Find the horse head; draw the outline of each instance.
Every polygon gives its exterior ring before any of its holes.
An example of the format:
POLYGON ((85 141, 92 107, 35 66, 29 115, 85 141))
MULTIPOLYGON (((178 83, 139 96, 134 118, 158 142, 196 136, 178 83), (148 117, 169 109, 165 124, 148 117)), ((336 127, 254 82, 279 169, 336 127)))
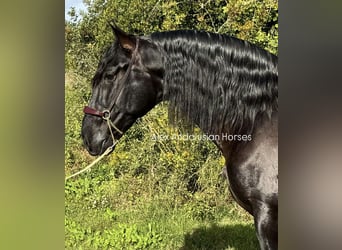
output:
POLYGON ((103 55, 92 81, 92 94, 88 105, 84 110, 85 114, 83 118, 82 127, 82 136, 85 147, 91 155, 97 155, 101 154, 114 143, 113 140, 118 140, 133 124, 138 118, 144 115, 162 100, 163 91, 162 86, 164 71, 161 53, 156 45, 147 39, 128 34, 115 25, 111 24, 110 25, 116 38, 107 51, 103 55), (109 123, 114 128, 112 132, 109 123))

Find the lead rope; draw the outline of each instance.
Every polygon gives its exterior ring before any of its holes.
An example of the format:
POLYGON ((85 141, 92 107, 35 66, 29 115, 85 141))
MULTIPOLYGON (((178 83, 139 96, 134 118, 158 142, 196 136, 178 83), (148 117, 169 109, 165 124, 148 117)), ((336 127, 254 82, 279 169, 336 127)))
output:
POLYGON ((65 181, 82 173, 86 171, 92 167, 98 162, 105 156, 109 154, 113 149, 115 145, 116 145, 118 141, 116 141, 113 134, 112 127, 118 132, 121 134, 123 134, 123 132, 116 127, 111 121, 110 119, 110 115, 106 116, 103 116, 103 119, 106 120, 107 124, 109 128, 110 132, 113 142, 113 144, 106 149, 104 153, 103 153, 96 159, 90 164, 85 168, 65 178, 65 181))

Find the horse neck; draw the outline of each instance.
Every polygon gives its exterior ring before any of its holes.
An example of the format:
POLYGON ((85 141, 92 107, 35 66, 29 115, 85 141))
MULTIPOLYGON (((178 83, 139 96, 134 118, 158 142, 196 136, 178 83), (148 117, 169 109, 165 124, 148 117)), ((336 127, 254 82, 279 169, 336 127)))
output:
POLYGON ((185 119, 190 125, 197 124, 206 134, 217 134, 228 133, 232 134, 243 133, 251 133, 253 127, 258 115, 270 117, 274 111, 277 111, 277 73, 275 68, 269 67, 250 69, 251 72, 241 73, 246 70, 245 65, 240 65, 232 59, 227 56, 219 56, 216 54, 227 53, 222 49, 208 57, 208 51, 203 51, 200 45, 195 44, 191 47, 173 46, 169 46, 165 43, 161 43, 160 48, 162 52, 165 72, 163 84, 163 99, 169 102, 169 116, 172 123, 180 119, 185 119), (241 82, 241 78, 245 78, 245 82, 241 82), (270 79, 261 80, 266 77, 270 79))

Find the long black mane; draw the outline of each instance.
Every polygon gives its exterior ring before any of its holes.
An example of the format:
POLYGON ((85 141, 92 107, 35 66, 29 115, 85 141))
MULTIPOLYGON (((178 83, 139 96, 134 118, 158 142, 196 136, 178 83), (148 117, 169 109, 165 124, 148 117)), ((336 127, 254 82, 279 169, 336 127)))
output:
POLYGON ((186 30, 155 33, 151 34, 149 38, 160 47, 161 51, 164 55, 165 74, 164 79, 164 99, 169 101, 169 118, 173 122, 184 118, 190 125, 197 124, 207 133, 247 133, 251 132, 256 121, 260 117, 265 115, 269 117, 278 110, 278 90, 277 85, 278 79, 277 60, 276 56, 250 43, 225 35, 203 32, 186 30))

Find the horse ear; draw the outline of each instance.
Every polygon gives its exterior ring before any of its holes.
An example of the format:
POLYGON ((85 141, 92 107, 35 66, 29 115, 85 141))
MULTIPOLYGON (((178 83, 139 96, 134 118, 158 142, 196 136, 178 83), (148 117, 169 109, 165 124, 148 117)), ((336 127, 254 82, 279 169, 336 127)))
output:
POLYGON ((111 26, 113 33, 117 39, 121 47, 132 52, 135 48, 136 44, 136 38, 133 36, 128 34, 122 30, 112 21, 113 22, 109 22, 110 27, 111 26))

